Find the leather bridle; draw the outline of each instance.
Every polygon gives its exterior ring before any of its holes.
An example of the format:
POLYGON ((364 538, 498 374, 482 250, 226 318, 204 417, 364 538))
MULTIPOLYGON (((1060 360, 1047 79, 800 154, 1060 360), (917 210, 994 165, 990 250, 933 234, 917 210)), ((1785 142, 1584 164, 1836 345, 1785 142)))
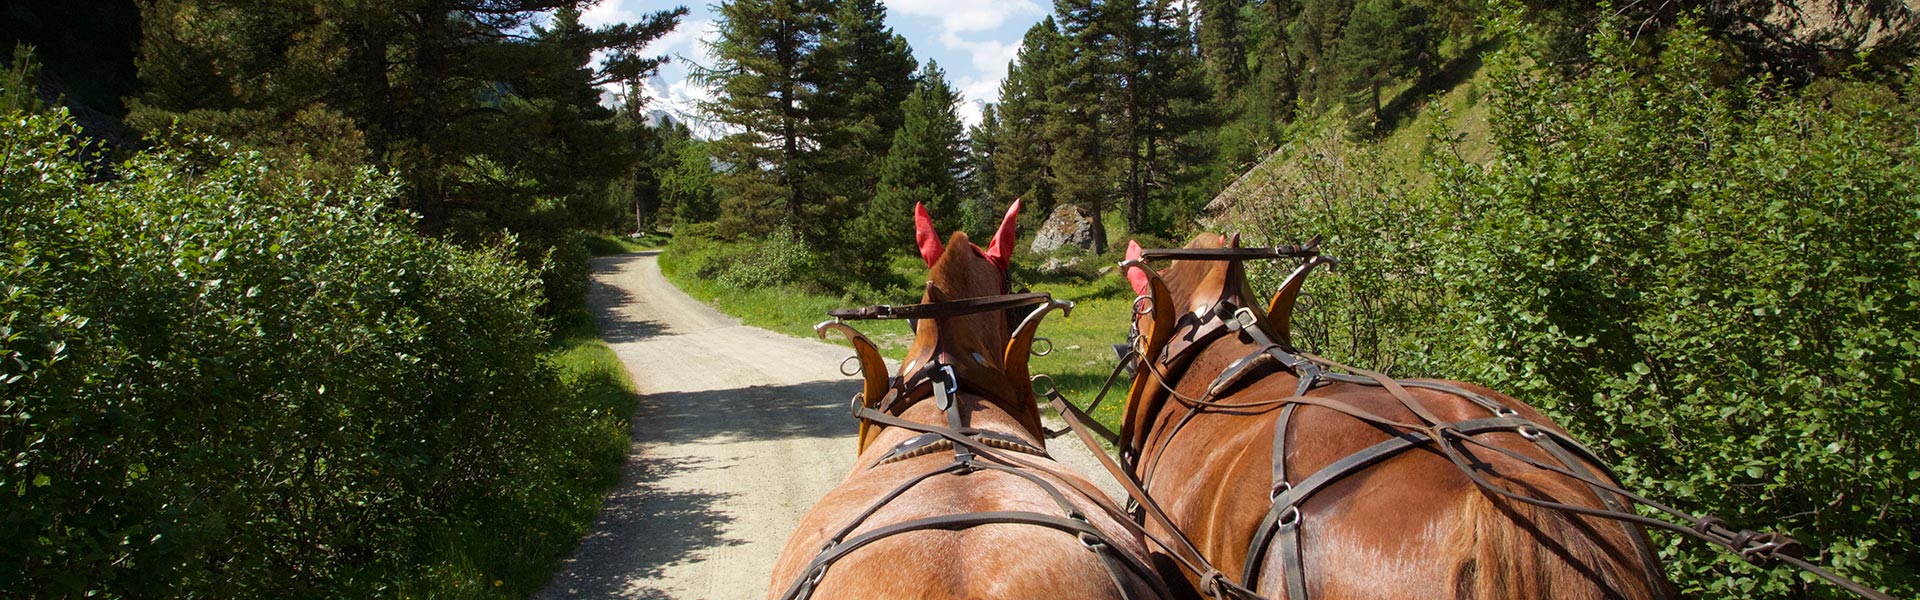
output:
MULTIPOLYGON (((921 433, 889 449, 869 469, 951 449, 954 459, 944 466, 906 480, 832 534, 781 599, 809 598, 833 563, 856 550, 880 539, 913 531, 936 530, 956 531, 989 524, 1020 524, 1051 528, 1074 536, 1101 559, 1119 593, 1132 598, 1135 591, 1128 578, 1152 587, 1161 598, 1169 595, 1152 567, 1114 545, 1068 497, 1069 493, 1037 473, 1050 474, 1093 505, 1105 507, 1097 491, 1082 489, 1058 470, 1019 456, 1049 457, 1043 449, 1007 433, 969 427, 959 393, 969 383, 937 354, 927 363, 876 388, 874 374, 885 377, 886 369, 871 341, 841 320, 850 319, 911 319, 942 318, 1037 306, 1014 331, 1002 367, 1011 367, 1017 351, 1018 381, 1026 381, 1025 361, 1040 319, 1056 308, 1070 313, 1072 303, 1053 301, 1048 294, 1013 294, 902 306, 880 306, 830 311, 837 319, 815 326, 822 338, 828 330, 840 331, 854 347, 868 388, 851 399, 852 415, 861 422, 863 452, 877 431, 869 427, 895 427, 921 433), (979 512, 934 516, 885 525, 856 535, 852 533, 883 507, 920 484, 939 476, 962 476, 981 471, 994 471, 1016 476, 1040 488, 1053 502, 1060 514, 1020 511, 979 512), (931 399, 946 416, 946 426, 918 423, 900 417, 907 407, 931 399)), ((1124 514, 1110 514, 1115 522, 1132 525, 1124 514)), ((1032 393, 1028 386, 1016 385, 1016 395, 1032 393)))

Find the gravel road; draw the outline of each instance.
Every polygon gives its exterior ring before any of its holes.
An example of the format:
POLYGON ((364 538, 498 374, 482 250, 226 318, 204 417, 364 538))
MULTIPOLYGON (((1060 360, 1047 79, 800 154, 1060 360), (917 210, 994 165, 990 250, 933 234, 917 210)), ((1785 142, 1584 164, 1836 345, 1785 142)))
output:
MULTIPOLYGON (((589 301, 602 337, 612 346, 641 393, 632 422, 632 443, 619 485, 607 496, 595 525, 536 598, 747 599, 764 598, 775 557, 802 514, 845 476, 855 457, 855 427, 845 403, 858 389, 858 380, 839 375, 838 364, 851 353, 848 348, 745 326, 682 293, 661 275, 653 252, 593 258, 589 301)), ((1108 480, 1084 449, 1064 438, 1051 445, 1055 456, 1100 483, 1108 480)))

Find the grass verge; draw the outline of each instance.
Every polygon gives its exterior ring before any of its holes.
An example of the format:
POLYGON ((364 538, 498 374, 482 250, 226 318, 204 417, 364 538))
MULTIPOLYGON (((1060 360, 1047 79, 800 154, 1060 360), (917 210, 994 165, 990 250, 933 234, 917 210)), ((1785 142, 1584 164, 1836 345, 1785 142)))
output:
POLYGON ((586 247, 592 256, 601 256, 621 254, 661 248, 669 244, 670 238, 654 233, 649 233, 637 238, 608 234, 595 234, 587 236, 585 240, 586 247))
MULTIPOLYGON (((1016 263, 1014 279, 1035 291, 1052 293, 1055 298, 1076 303, 1070 316, 1050 315, 1038 334, 1052 341, 1053 350, 1049 355, 1033 359, 1032 372, 1051 376, 1065 395, 1085 407, 1119 360, 1110 345, 1124 342, 1133 294, 1121 277, 1113 272, 1095 273, 1090 268, 1064 274, 1046 274, 1016 263)), ((797 285, 779 285, 745 289, 697 276, 671 246, 659 258, 663 274, 677 287, 699 300, 747 324, 795 336, 813 337, 812 325, 828 319, 827 310, 855 305, 852 299, 821 294, 797 285)), ((913 336, 904 321, 872 321, 855 324, 890 358, 900 358, 913 336)), ((1115 390, 1093 414, 1104 424, 1117 428, 1126 389, 1115 390)), ((907 281, 925 282, 927 268, 915 258, 894 261, 893 272, 907 281)), ((1085 263, 1106 265, 1118 261, 1088 256, 1085 263)), ((896 303, 913 303, 918 296, 891 300, 896 303)), ((1115 385, 1124 388, 1126 380, 1115 385)))
POLYGON ((631 381, 612 349, 601 339, 584 305, 556 315, 546 358, 559 372, 566 397, 558 410, 574 412, 577 429, 557 434, 564 442, 566 459, 547 465, 529 465, 526 473, 515 474, 527 487, 505 490, 494 500, 477 504, 447 518, 446 524, 427 541, 425 551, 439 556, 401 593, 402 598, 526 598, 542 588, 593 523, 605 493, 617 482, 629 443, 628 423, 636 400, 631 381))

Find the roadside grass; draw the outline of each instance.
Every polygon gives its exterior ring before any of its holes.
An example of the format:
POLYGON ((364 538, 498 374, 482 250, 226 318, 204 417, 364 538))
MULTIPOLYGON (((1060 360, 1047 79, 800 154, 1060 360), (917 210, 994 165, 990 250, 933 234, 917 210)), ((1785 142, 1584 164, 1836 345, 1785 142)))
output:
POLYGON ((605 492, 616 484, 629 442, 628 421, 635 406, 635 391, 617 356, 599 337, 587 309, 583 305, 556 315, 547 353, 548 362, 559 371, 566 397, 560 410, 577 412, 584 427, 555 434, 575 455, 564 465, 530 465, 530 470, 562 469, 572 473, 524 474, 524 478, 549 486, 542 490, 504 490, 500 498, 478 504, 446 519, 447 525, 425 543, 424 551, 440 557, 399 595, 404 598, 526 598, 543 587, 595 520, 605 492))
POLYGON ((669 243, 670 238, 654 233, 649 233, 639 238, 609 234, 592 234, 585 238, 586 247, 592 256, 600 256, 613 255, 663 248, 669 243))
MULTIPOLYGON (((1051 376, 1061 392, 1084 407, 1119 360, 1110 345, 1124 342, 1133 295, 1124 280, 1110 268, 1098 273, 1091 267, 1079 267, 1060 274, 1044 274, 1034 268, 1041 259, 1023 254, 1015 263, 1015 281, 1035 291, 1051 293, 1057 299, 1076 303, 1069 317, 1054 312, 1041 326, 1038 333, 1052 342, 1051 354, 1033 359, 1032 372, 1051 376)), ((747 324, 795 336, 814 337, 812 326, 828 319, 827 310, 865 304, 850 297, 835 297, 811 291, 795 284, 744 289, 696 276, 686 266, 687 257, 677 255, 673 245, 659 257, 663 274, 683 292, 747 324)), ((905 320, 856 322, 855 326, 875 342, 887 358, 898 359, 913 339, 905 320)), ((1123 380, 1094 414, 1103 424, 1116 428, 1128 381, 1123 380)), ((903 257, 890 265, 894 274, 907 282, 925 282, 927 268, 916 257, 903 257)), ((1083 265, 1112 265, 1125 244, 1124 240, 1105 257, 1083 257, 1083 265)), ((883 301, 898 304, 918 302, 918 295, 895 289, 896 295, 883 301)), ((828 342, 842 343, 837 335, 829 335, 828 342)))

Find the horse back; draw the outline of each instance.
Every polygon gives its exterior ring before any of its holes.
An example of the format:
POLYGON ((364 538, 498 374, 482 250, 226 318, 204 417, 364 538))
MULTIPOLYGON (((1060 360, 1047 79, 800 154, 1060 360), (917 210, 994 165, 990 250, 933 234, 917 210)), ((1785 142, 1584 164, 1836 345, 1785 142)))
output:
MULTIPOLYGON (((1300 504, 1301 550, 1311 598, 1657 598, 1665 580, 1643 560, 1630 536, 1645 536, 1614 521, 1535 507, 1484 492, 1442 453, 1428 445, 1406 450, 1364 468, 1350 470, 1300 504)), ((1279 407, 1258 411, 1201 413, 1166 439, 1149 484, 1181 526, 1221 570, 1240 570, 1251 552, 1262 553, 1257 589, 1269 597, 1286 597, 1285 572, 1275 542, 1260 550, 1250 547, 1272 504, 1275 431, 1279 407)), ((1326 407, 1305 404, 1295 407, 1283 441, 1286 480, 1296 484, 1391 437, 1389 430, 1326 407)), ((1468 445, 1461 451, 1491 482, 1507 490, 1539 499, 1603 509, 1601 500, 1582 483, 1493 451, 1468 445)), ((1329 398, 1394 421, 1419 423, 1413 412, 1382 387, 1335 382, 1314 389, 1308 396, 1329 398)), ((1465 421, 1492 416, 1484 407, 1452 393, 1410 386, 1412 396, 1443 421, 1465 421)), ((1225 404, 1244 404, 1294 395, 1297 379, 1270 376, 1215 401, 1225 404)), ((1517 433, 1480 433, 1478 440, 1550 465, 1556 457, 1517 433)), ((1486 388, 1458 382, 1435 382, 1489 397, 1543 427, 1560 428, 1530 406, 1486 388)), ((1162 436, 1179 417, 1177 409, 1160 424, 1162 436)), ((1587 470, 1604 479, 1604 467, 1582 461, 1587 470)))
MULTIPOLYGON (((1118 573, 1076 534, 1048 527, 1014 523, 985 523, 953 530, 935 529, 910 531, 882 538, 834 561, 810 596, 817 598, 889 598, 938 599, 971 598, 1155 598, 1158 586, 1132 574, 1118 573)), ((878 465, 876 458, 906 436, 890 430, 874 443, 845 480, 820 500, 802 519, 776 562, 769 598, 776 598, 806 572, 825 544, 849 524, 859 522, 843 539, 915 519, 980 513, 1011 512, 1062 515, 1055 497, 1026 477, 993 470, 931 476, 887 500, 905 484, 954 463, 951 449, 878 465)), ((1104 535, 1101 542, 1150 565, 1143 542, 1120 523, 1118 510, 1081 492, 1099 493, 1093 484, 1050 458, 1015 453, 1018 458, 1045 468, 1022 470, 1045 481, 1104 535)))

